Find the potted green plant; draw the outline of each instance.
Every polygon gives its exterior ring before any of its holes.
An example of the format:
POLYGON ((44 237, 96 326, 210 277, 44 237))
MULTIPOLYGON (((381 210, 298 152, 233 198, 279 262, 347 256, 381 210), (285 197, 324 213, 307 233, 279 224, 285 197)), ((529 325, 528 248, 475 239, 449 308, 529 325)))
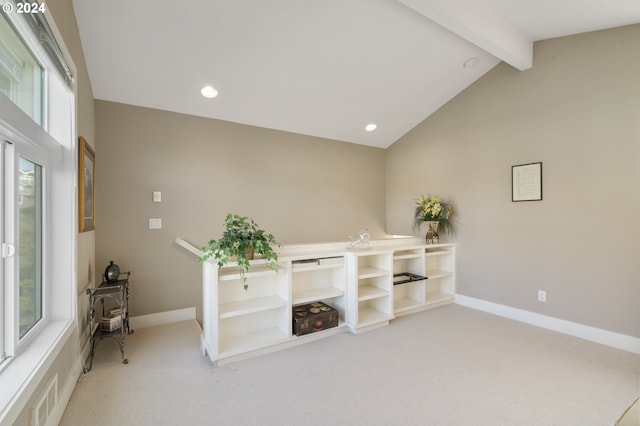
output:
POLYGON ((260 255, 267 265, 276 271, 278 267, 278 255, 271 245, 280 246, 273 235, 266 232, 260 228, 253 219, 229 213, 225 220, 225 229, 219 240, 211 240, 202 250, 203 254, 199 261, 203 262, 211 258, 217 259, 217 267, 223 267, 233 257, 237 263, 240 270, 240 275, 244 290, 248 289, 246 274, 250 271, 251 265, 250 260, 254 259, 254 254, 260 255))
POLYGON ((442 200, 437 196, 429 197, 420 196, 416 201, 416 207, 414 211, 414 229, 418 230, 424 221, 427 225, 427 229, 426 238, 427 242, 439 241, 439 232, 447 233, 452 235, 455 231, 454 226, 452 221, 453 211, 451 204, 442 200))

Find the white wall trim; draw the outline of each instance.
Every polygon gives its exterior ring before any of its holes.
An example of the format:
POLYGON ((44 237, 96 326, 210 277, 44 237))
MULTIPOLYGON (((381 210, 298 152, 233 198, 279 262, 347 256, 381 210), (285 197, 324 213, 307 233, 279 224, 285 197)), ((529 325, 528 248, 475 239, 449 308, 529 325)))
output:
POLYGON ((79 358, 74 364, 74 366, 69 373, 69 375, 61 392, 58 393, 58 402, 47 419, 46 426, 52 425, 58 425, 61 421, 67 406, 71 398, 73 392, 82 372, 84 367, 83 362, 83 358, 79 358))
POLYGON ((167 324, 196 319, 196 307, 191 307, 182 309, 157 313, 133 317, 130 318, 131 327, 134 331, 136 329, 167 324))
POLYGON ((2 372, 2 387, 0 387, 0 424, 13 424, 39 386, 45 379, 55 360, 62 349, 74 335, 75 328, 71 321, 51 321, 38 336, 18 357, 8 360, 8 364, 2 372))
POLYGON ((462 295, 456 294, 454 303, 467 307, 479 310, 540 327, 587 340, 637 354, 640 354, 640 339, 630 336, 560 319, 491 302, 462 295))

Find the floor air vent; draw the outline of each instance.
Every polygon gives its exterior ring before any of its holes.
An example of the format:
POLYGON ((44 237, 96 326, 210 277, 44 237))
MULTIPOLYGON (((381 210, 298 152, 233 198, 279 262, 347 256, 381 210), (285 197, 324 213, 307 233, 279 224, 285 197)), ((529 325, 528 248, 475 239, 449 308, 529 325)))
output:
POLYGON ((33 409, 31 414, 30 423, 31 426, 44 426, 48 424, 47 422, 53 410, 57 403, 58 396, 57 373, 49 382, 45 388, 41 397, 33 409))

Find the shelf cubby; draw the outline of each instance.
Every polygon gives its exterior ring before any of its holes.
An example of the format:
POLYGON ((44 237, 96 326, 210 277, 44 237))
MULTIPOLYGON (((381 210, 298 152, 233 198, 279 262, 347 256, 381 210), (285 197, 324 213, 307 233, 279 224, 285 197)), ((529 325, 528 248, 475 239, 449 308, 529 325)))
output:
POLYGON ((393 267, 392 254, 390 250, 353 253, 350 258, 350 264, 353 271, 352 280, 352 292, 349 303, 350 308, 346 320, 353 331, 368 327, 387 324, 393 316, 393 309, 392 292, 393 282, 392 271, 393 267))
MULTIPOLYGON (((394 277, 393 298, 393 311, 395 315, 400 315, 424 308, 425 296, 425 270, 424 249, 422 245, 418 247, 406 248, 394 251, 393 256, 393 271, 394 275, 403 274, 409 274, 410 281, 406 282, 395 283, 396 279, 394 277), (413 275, 416 279, 410 279, 413 275)), ((406 281, 401 276, 399 281, 406 281)))
POLYGON ((292 261, 291 287, 292 295, 292 305, 297 305, 309 303, 316 301, 323 301, 344 314, 346 302, 345 300, 346 286, 345 262, 343 256, 336 256, 334 257, 324 257, 300 259, 292 261))
POLYGON ((440 305, 442 301, 449 302, 453 300, 455 292, 455 247, 451 244, 438 244, 440 245, 428 246, 425 249, 425 273, 428 278, 426 286, 427 296, 427 302, 431 305, 440 305))

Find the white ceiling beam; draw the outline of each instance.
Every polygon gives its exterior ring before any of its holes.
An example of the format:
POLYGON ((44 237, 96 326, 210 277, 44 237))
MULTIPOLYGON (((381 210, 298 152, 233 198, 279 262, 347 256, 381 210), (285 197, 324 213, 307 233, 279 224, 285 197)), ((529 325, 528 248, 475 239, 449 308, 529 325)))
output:
POLYGON ((458 0, 397 0, 403 4, 496 57, 522 71, 532 67, 533 57, 533 41, 521 33, 496 12, 480 1, 458 0))

